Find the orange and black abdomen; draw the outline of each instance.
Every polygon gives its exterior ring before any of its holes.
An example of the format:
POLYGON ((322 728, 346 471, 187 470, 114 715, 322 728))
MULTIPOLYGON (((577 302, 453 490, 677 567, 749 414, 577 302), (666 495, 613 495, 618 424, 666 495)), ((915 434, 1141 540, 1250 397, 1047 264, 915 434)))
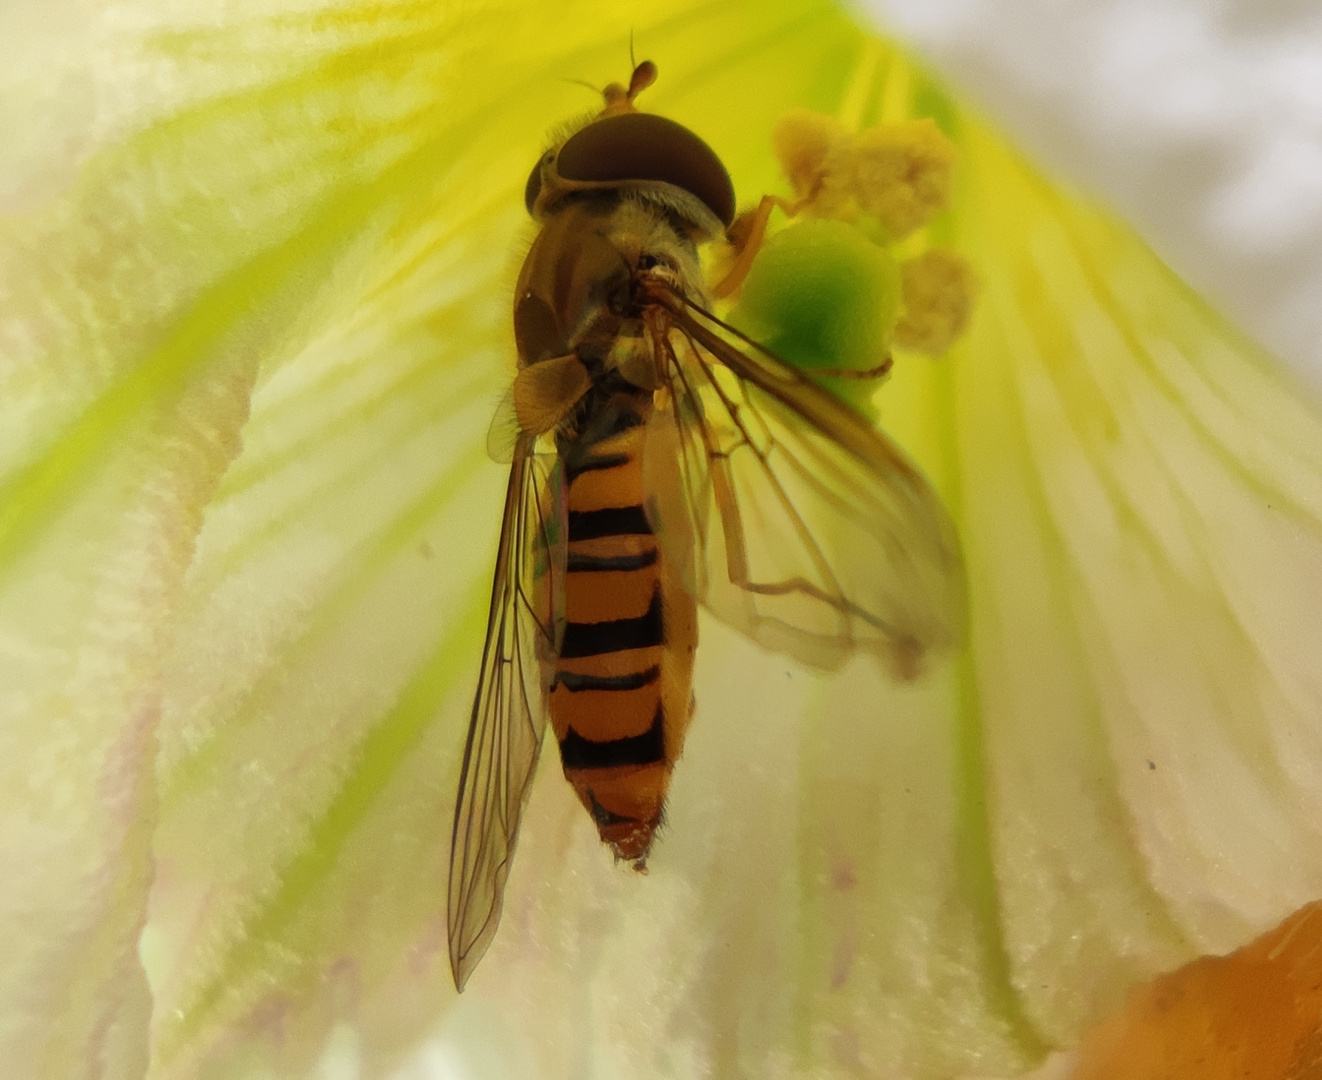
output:
POLYGON ((692 661, 696 637, 696 607, 659 548, 644 507, 641 416, 625 416, 632 426, 566 456, 568 535, 564 633, 549 700, 551 724, 558 740, 565 774, 617 856, 635 861, 645 856, 660 818, 671 771, 680 751, 690 714, 692 661))

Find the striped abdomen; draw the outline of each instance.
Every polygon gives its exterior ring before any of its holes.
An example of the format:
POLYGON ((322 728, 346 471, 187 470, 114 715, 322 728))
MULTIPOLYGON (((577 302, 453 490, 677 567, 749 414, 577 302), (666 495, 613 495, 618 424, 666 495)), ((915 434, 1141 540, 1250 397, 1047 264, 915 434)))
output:
POLYGON ((559 743, 565 775, 596 822, 600 835, 620 859, 642 860, 660 821, 671 770, 680 752, 690 713, 692 661, 696 638, 696 607, 660 552, 644 509, 641 446, 644 428, 638 424, 565 458, 568 486, 568 537, 564 635, 549 699, 551 723, 559 743))

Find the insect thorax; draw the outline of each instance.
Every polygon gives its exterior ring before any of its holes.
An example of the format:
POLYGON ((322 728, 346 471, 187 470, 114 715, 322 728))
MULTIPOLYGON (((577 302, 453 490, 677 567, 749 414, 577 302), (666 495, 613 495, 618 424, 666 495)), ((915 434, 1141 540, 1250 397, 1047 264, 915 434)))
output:
POLYGON ((575 353, 596 379, 612 368, 627 368, 633 341, 642 341, 641 283, 649 276, 664 275, 675 289, 699 301, 705 296, 695 239, 680 213, 662 197, 633 191, 626 192, 587 193, 564 201, 539 232, 521 270, 514 306, 514 326, 520 366, 575 353))
POLYGON ((700 301, 706 299, 694 233, 679 206, 666 195, 634 190, 584 193, 563 201, 546 219, 524 263, 515 300, 514 323, 521 370, 567 357, 578 359, 592 385, 558 426, 563 439, 594 442, 627 421, 617 414, 633 414, 645 419, 658 379, 653 332, 649 327, 643 285, 650 278, 663 278, 671 288, 700 301))

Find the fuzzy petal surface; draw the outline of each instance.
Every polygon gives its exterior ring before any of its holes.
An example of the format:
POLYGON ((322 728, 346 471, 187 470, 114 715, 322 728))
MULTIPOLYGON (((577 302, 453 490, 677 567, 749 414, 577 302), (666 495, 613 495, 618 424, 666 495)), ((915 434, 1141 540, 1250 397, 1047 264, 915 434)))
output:
MULTIPOLYGON (((1183 286, 1124 224, 1031 168, 984 120, 832 6, 807 0, 642 3, 230 3, 219 13, 180 0, 99 7, 83 48, 102 111, 68 110, 71 135, 58 154, 30 154, 15 140, 0 265, 6 300, 0 463, 0 642, 18 674, 5 684, 6 865, 24 868, 0 908, 0 928, 20 944, 0 975, 1 1037, 39 1076, 266 1077, 942 1077, 1022 1074, 1121 1006, 1132 987, 1208 952, 1232 951, 1322 894, 1322 689, 1316 669, 1322 587, 1322 417, 1308 393, 1183 286), (443 910, 450 818, 481 639, 505 473, 485 455, 487 423, 514 371, 509 297, 529 232, 520 193, 549 130, 595 103, 584 87, 625 77, 629 34, 662 72, 644 105, 698 130, 726 161, 744 202, 779 191, 770 132, 789 109, 810 108, 856 124, 931 116, 958 148, 953 209, 906 244, 949 247, 971 263, 982 287, 967 333, 944 359, 904 355, 876 400, 882 423, 932 476, 959 526, 968 567, 969 640, 913 685, 898 686, 863 659, 831 678, 790 665, 704 619, 695 682, 697 711, 647 876, 614 866, 547 749, 533 788, 498 937, 461 998, 450 985, 443 910)), ((33 118, 59 113, 68 68, 52 61, 33 118)))

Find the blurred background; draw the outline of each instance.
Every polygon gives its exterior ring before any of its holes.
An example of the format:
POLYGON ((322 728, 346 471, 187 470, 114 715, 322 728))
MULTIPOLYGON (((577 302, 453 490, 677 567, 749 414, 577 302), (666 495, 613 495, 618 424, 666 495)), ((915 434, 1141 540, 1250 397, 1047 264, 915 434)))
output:
POLYGON ((1322 6, 1308 0, 855 0, 860 16, 910 42, 1046 167, 1101 195, 1138 227, 1166 262, 1251 333, 1322 388, 1322 6))

